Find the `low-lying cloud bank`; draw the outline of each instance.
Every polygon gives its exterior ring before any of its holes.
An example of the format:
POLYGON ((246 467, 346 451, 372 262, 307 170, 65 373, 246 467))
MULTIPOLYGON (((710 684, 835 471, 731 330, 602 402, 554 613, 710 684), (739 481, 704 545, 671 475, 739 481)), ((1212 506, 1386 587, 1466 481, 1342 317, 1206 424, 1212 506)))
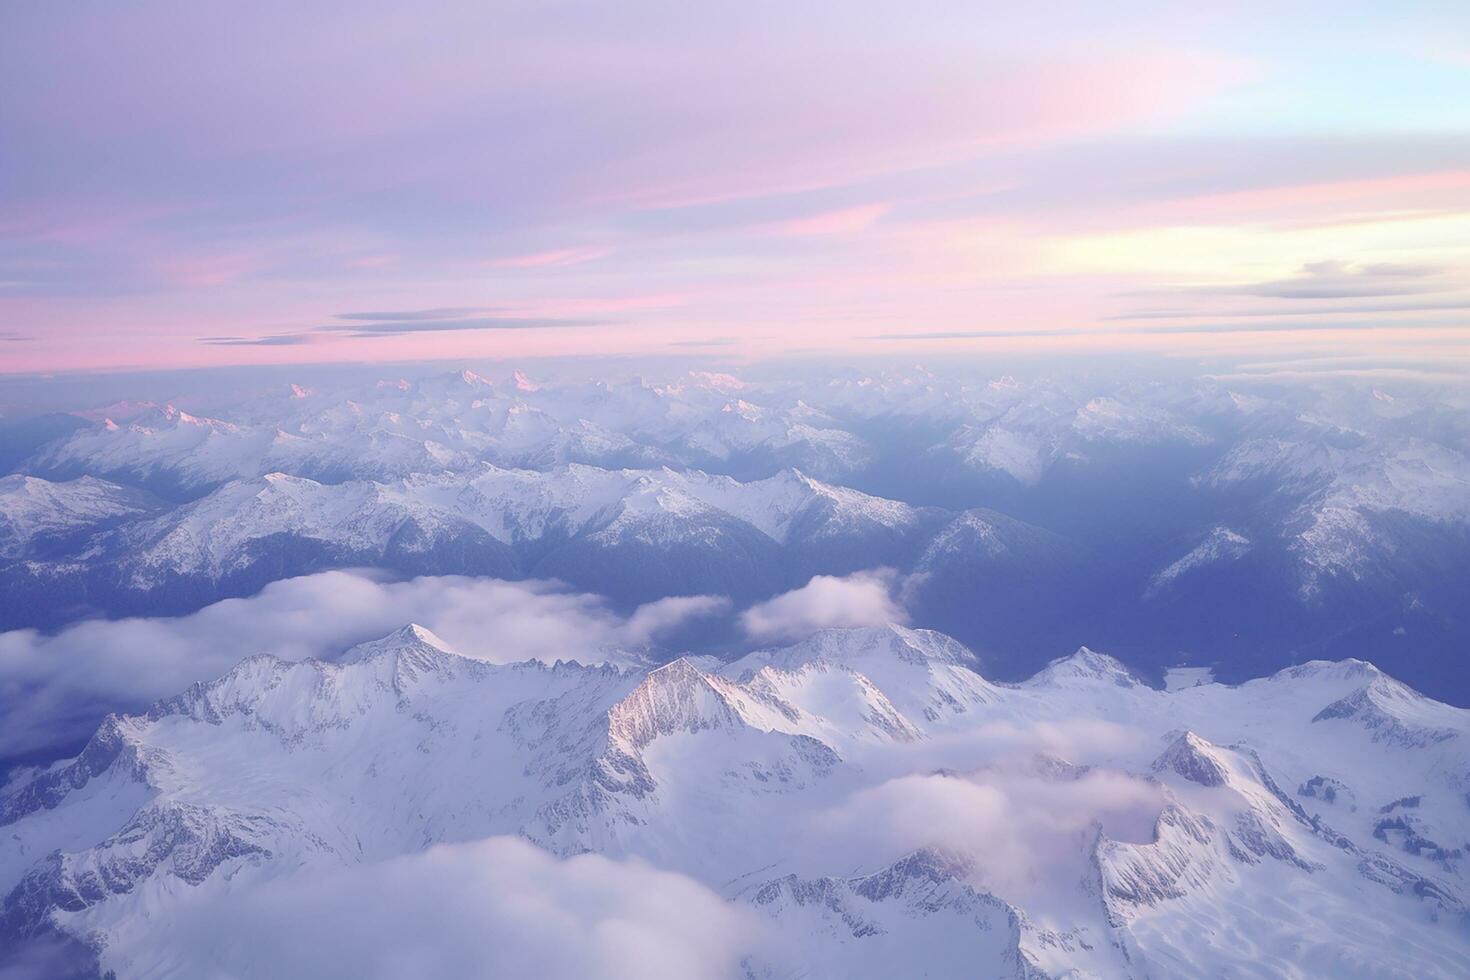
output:
POLYGON ((87 736, 107 711, 138 710, 153 700, 179 692, 193 682, 220 676, 243 658, 264 652, 292 660, 334 657, 355 644, 382 636, 412 621, 427 626, 463 654, 498 663, 531 659, 599 662, 618 657, 618 651, 642 649, 690 620, 725 612, 729 600, 711 596, 671 597, 643 605, 626 618, 613 613, 599 596, 568 591, 554 582, 512 582, 451 576, 385 582, 366 573, 335 571, 274 582, 252 598, 224 600, 185 617, 84 622, 49 636, 27 629, 0 634, 0 760, 23 757, 70 745, 87 736))
POLYGON ((469 843, 439 845, 423 852, 380 862, 291 877, 217 895, 193 906, 161 936, 140 934, 135 948, 116 950, 143 973, 170 971, 179 976, 282 976, 323 978, 482 977, 599 978, 614 980, 668 977, 708 980, 736 976, 739 959, 759 935, 754 916, 690 878, 634 861, 614 861, 591 853, 561 861, 519 838, 497 837, 469 843))
POLYGON ((912 773, 860 790, 838 805, 815 815, 809 829, 834 860, 860 860, 878 853, 891 860, 920 847, 937 847, 973 861, 973 885, 1016 902, 1035 904, 1051 896, 1072 895, 1087 869, 1090 842, 1100 833, 1114 839, 1139 842, 1150 840, 1165 799, 1161 788, 1145 779, 1114 770, 1094 769, 1063 777, 1026 765, 982 769, 967 773, 912 773))
POLYGON ((1090 846, 1098 834, 1128 842, 1149 841, 1166 800, 1160 784, 1116 767, 1116 760, 1148 749, 1149 735, 1133 725, 1088 716, 1058 720, 984 722, 917 741, 877 745, 865 750, 862 762, 867 781, 848 795, 811 811, 797 824, 798 852, 818 867, 878 866, 921 848, 938 848, 971 864, 970 883, 980 889, 1036 909, 1058 896, 1075 896, 1077 883, 1088 873, 1090 846))
MULTIPOLYGON (((428 627, 461 654, 493 662, 577 660, 586 663, 625 660, 627 652, 649 650, 685 627, 731 613, 729 599, 717 595, 672 596, 646 603, 625 617, 613 611, 602 597, 572 591, 553 581, 508 581, 457 576, 428 576, 393 582, 363 571, 333 571, 274 582, 253 597, 224 600, 182 617, 87 621, 49 635, 28 629, 0 633, 0 762, 46 758, 85 740, 108 711, 137 711, 196 682, 220 676, 245 657, 267 652, 288 660, 332 659, 356 644, 380 637, 410 622, 428 627)), ((908 620, 902 605, 893 598, 894 575, 882 569, 843 577, 815 576, 807 585, 746 609, 738 622, 754 643, 785 643, 824 627, 877 625, 908 620)))
POLYGON ((747 636, 759 642, 772 642, 798 639, 822 628, 879 626, 891 623, 908 623, 907 612, 893 596, 898 576, 888 568, 840 576, 816 575, 806 585, 753 606, 742 614, 741 621, 747 636))

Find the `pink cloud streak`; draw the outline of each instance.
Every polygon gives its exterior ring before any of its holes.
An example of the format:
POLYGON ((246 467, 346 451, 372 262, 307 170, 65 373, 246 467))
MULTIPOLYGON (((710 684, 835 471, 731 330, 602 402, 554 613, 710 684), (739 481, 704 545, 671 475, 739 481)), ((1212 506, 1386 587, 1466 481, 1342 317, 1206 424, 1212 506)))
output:
POLYGON ((610 254, 607 249, 595 247, 570 247, 490 260, 485 263, 487 267, 501 269, 533 269, 576 265, 597 260, 610 254))

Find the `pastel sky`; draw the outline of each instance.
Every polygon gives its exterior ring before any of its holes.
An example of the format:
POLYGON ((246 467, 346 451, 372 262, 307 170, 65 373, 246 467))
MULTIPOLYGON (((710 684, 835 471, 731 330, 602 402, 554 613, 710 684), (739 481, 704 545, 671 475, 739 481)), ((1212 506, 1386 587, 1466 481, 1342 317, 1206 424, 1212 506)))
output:
POLYGON ((997 346, 1140 349, 1282 358, 1307 353, 1378 366, 1410 361, 1470 365, 1470 2, 1056 3, 1052 2, 622 3, 146 0, 54 3, 0 0, 0 373, 228 364, 587 354, 971 351, 997 346))

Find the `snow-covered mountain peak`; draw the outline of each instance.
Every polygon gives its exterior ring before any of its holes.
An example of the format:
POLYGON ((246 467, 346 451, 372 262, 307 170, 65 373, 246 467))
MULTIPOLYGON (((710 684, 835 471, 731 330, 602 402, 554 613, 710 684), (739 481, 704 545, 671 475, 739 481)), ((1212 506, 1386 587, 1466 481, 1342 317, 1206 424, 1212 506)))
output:
POLYGON ((225 420, 192 414, 169 403, 151 417, 141 416, 134 421, 134 425, 162 424, 182 429, 201 429, 209 434, 232 434, 240 431, 240 427, 236 424, 225 420))
POLYGON ((731 687, 721 679, 705 674, 686 658, 680 658, 649 672, 632 691, 608 711, 610 736, 634 750, 642 749, 661 735, 734 727, 744 723, 740 712, 731 699, 731 687))
POLYGON ((721 410, 723 413, 736 415, 748 421, 759 421, 766 414, 760 407, 740 399, 725 403, 721 410))
POLYGON ((807 879, 794 874, 761 884, 743 896, 745 902, 768 919, 791 950, 778 970, 769 969, 758 956, 749 965, 754 976, 989 976, 1036 980, 1046 975, 1022 948, 1021 917, 1010 905, 971 886, 966 879, 973 864, 967 856, 929 846, 903 856, 884 868, 852 877, 827 876, 807 879))
POLYGON ((1252 543, 1248 538, 1224 526, 1217 526, 1210 531, 1199 544, 1184 555, 1163 568, 1152 577, 1144 593, 1144 598, 1153 598, 1172 586, 1182 577, 1214 564, 1239 558, 1251 551, 1252 543))
POLYGON ((137 719, 115 714, 108 714, 75 758, 60 762, 26 780, 5 787, 0 796, 0 827, 10 825, 26 817, 61 805, 70 793, 85 789, 91 781, 114 771, 132 782, 147 784, 147 768, 142 759, 141 727, 137 719))
POLYGON ((890 869, 899 877, 910 880, 923 880, 933 882, 963 879, 973 871, 976 862, 972 856, 956 850, 939 845, 931 845, 912 852, 893 864, 890 869))
POLYGON ((381 638, 359 644, 348 650, 337 662, 341 664, 360 663, 377 657, 396 655, 411 651, 454 656, 459 656, 449 645, 430 630, 418 624, 410 623, 381 638))
POLYGON ((1375 670, 1368 682, 1323 708, 1311 719, 1315 723, 1341 721, 1350 722, 1370 732, 1374 741, 1406 748, 1420 748, 1459 737, 1470 720, 1470 711, 1451 707, 1433 701, 1375 670))
POLYGON ((1082 646, 1071 655, 1054 660, 1039 672, 1025 682, 1024 687, 1063 687, 1095 684, 1100 681, 1118 687, 1141 687, 1144 683, 1117 659, 1082 646))
POLYGON ((0 558, 23 558, 38 541, 93 531, 128 518, 144 515, 153 509, 144 493, 90 476, 56 482, 29 475, 14 474, 0 478, 0 558))
POLYGON ((1013 561, 1029 567, 1033 563, 1051 565, 1076 550, 1066 539, 1054 533, 988 509, 974 508, 960 513, 943 526, 920 555, 916 567, 919 571, 947 578, 951 570, 972 567, 981 563, 1013 561))
POLYGON ((845 736, 857 733, 901 741, 922 737, 925 728, 956 723, 978 707, 995 701, 997 689, 980 675, 978 659, 966 647, 944 634, 892 624, 881 627, 822 630, 787 648, 756 651, 729 664, 722 671, 723 676, 761 690, 813 715, 845 719, 837 726, 845 736), (834 713, 834 701, 857 701, 857 711, 851 716, 834 713), (854 683, 843 683, 833 675, 849 676, 854 683))
POLYGON ((1168 410, 1142 403, 1127 403, 1113 397, 1094 397, 1076 411, 1071 425, 1087 439, 1106 439, 1122 442, 1149 443, 1175 441, 1195 445, 1207 445, 1210 441, 1209 436, 1195 426, 1181 419, 1168 410))
POLYGON ((1373 663, 1359 659, 1350 658, 1339 661, 1314 660, 1282 669, 1272 676, 1272 680, 1301 680, 1369 682, 1385 676, 1373 663))
MULTIPOLYGON (((420 685, 432 680, 437 685, 451 685, 464 676, 479 678, 488 676, 498 668, 484 661, 464 656, 431 631, 417 624, 409 624, 384 637, 355 646, 341 657, 334 666, 349 675, 356 671, 364 672, 378 684, 388 686, 401 698, 413 697, 420 685)), ((342 684, 344 691, 358 681, 350 676, 342 684)))
POLYGON ((427 698, 448 685, 489 676, 497 667, 457 654, 429 630, 411 623, 384 637, 355 646, 334 662, 312 659, 289 662, 266 652, 246 658, 219 679, 195 684, 179 696, 156 703, 146 715, 152 721, 178 716, 215 724, 233 716, 290 740, 303 734, 344 725, 381 705, 395 705, 404 699, 427 698))
POLYGON ((470 370, 466 369, 461 371, 459 374, 460 379, 466 384, 475 385, 492 385, 493 383, 488 379, 470 370))
POLYGON ((0 478, 0 505, 9 509, 12 501, 31 500, 38 505, 65 506, 79 499, 102 497, 125 489, 116 484, 87 475, 68 481, 52 481, 26 474, 12 474, 0 478))
POLYGON ((981 510, 970 510, 964 512, 950 522, 930 544, 921 559, 921 565, 934 563, 941 555, 970 555, 977 554, 997 556, 1007 551, 1007 546, 988 512, 981 510))
POLYGON ((974 653, 947 635, 930 630, 912 629, 896 623, 878 627, 832 628, 819 630, 806 639, 785 648, 757 651, 731 664, 726 673, 734 677, 768 665, 788 670, 820 662, 852 665, 885 661, 924 666, 938 664, 957 666, 979 672, 979 662, 974 653))
MULTIPOLYGON (((1460 909, 1464 752, 1453 739, 1384 762, 1370 738, 1354 771, 1340 769, 1335 717, 1313 723, 1315 704, 1357 689, 1379 709, 1400 693, 1363 664, 1315 665, 1295 678, 1163 693, 1120 680, 1117 662, 1085 648, 1051 667, 1053 684, 987 685, 966 649, 942 635, 903 627, 829 631, 715 672, 685 658, 642 672, 531 664, 494 665, 457 657, 430 631, 409 625, 331 662, 255 657, 141 716, 110 718, 81 755, 0 792, 8 845, 0 850, 5 929, 53 924, 73 935, 106 937, 104 966, 143 975, 158 942, 130 939, 146 911, 297 874, 412 855, 437 842, 516 834, 560 854, 630 855, 699 876, 796 940, 769 965, 752 953, 752 976, 858 975, 870 966, 883 975, 971 975, 980 961, 997 976, 1229 973, 1240 953, 1178 939, 1182 922, 1250 931, 1269 947, 1325 929, 1324 943, 1367 956, 1387 932, 1408 936, 1426 975, 1450 975, 1462 938, 1430 918, 1460 909), (1304 789, 1323 773, 1340 789, 1330 822, 1302 806, 1332 806, 1304 789), (1265 921, 1253 912, 1264 894, 1283 896, 1284 921, 1265 921), (1020 746, 1028 766, 989 756, 998 737, 1020 746), (1011 872, 1016 863, 1048 870, 1038 879, 1011 872), (1032 748, 1076 760, 1077 765, 1031 756, 1032 748)), ((1465 714, 1421 698, 1389 706, 1465 732, 1465 714)))
POLYGON ((1212 787, 1225 785, 1229 778, 1229 768, 1220 756, 1216 746, 1192 732, 1186 730, 1176 738, 1152 764, 1150 768, 1154 772, 1172 772, 1192 782, 1203 786, 1212 787))
POLYGON ((315 481, 279 471, 274 471, 264 474, 261 478, 262 483, 268 487, 292 487, 312 485, 317 485, 315 481))

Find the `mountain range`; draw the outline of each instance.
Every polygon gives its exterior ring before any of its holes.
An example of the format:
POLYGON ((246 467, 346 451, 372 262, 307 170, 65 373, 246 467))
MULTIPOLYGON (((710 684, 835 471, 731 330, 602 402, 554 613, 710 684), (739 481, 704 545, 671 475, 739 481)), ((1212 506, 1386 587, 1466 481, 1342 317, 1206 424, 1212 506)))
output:
MULTIPOLYGON (((1114 658, 1083 648, 1016 684, 987 679, 984 660, 943 633, 898 627, 823 630, 791 646, 756 651, 729 662, 690 656, 653 668, 533 662, 494 664, 460 655, 427 629, 411 625, 328 660, 286 661, 262 654, 133 716, 109 716, 78 757, 14 774, 0 793, 0 933, 14 949, 39 949, 77 969, 149 976, 300 975, 313 954, 241 936, 259 903, 306 888, 316 929, 348 928, 355 900, 312 882, 416 882, 417 869, 450 867, 530 841, 580 876, 664 874, 661 887, 695 889, 730 915, 731 974, 766 978, 951 975, 1010 977, 1311 975, 1453 977, 1468 971, 1465 850, 1470 801, 1470 713, 1428 699, 1363 661, 1305 663, 1244 684, 1155 689, 1114 658)), ((488 908, 479 927, 435 939, 504 964, 512 949, 480 949, 478 934, 503 927, 488 908)), ((416 897, 377 890, 374 914, 396 923, 416 897)), ((330 958, 348 976, 355 953, 330 958)))
POLYGON ((465 371, 364 384, 272 389, 189 412, 169 403, 132 402, 80 409, 64 427, 52 417, 0 485, 0 628, 56 628, 86 617, 181 614, 290 576, 361 565, 399 575, 464 574, 559 579, 628 607, 670 594, 710 593, 755 603, 813 577, 888 566, 899 576, 912 621, 947 631, 986 655, 996 677, 1016 681, 1083 642, 1104 646, 1151 680, 1183 663, 1236 682, 1310 659, 1370 658, 1436 698, 1470 705, 1463 655, 1470 635, 1463 597, 1470 589, 1470 438, 1462 397, 1451 390, 1351 382, 1287 388, 1218 381, 1122 382, 1082 378, 972 380, 915 370, 822 381, 692 371, 662 380, 490 379, 465 371))

